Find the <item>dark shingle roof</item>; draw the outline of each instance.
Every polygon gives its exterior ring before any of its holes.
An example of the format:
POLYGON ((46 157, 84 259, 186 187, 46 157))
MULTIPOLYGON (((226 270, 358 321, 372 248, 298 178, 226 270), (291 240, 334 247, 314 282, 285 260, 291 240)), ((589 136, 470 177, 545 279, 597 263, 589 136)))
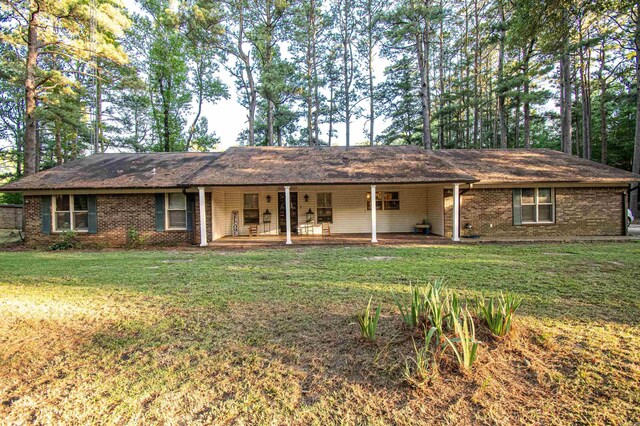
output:
POLYGON ((1 189, 16 191, 24 190, 65 189, 104 189, 167 188, 176 187, 188 181, 191 176, 203 167, 211 165, 221 154, 216 153, 109 153, 107 154, 96 154, 45 170, 6 185, 1 189))
POLYGON ((481 184, 498 183, 554 182, 607 184, 616 183, 630 183, 640 181, 640 176, 626 171, 550 149, 493 149, 471 150, 458 149, 433 151, 437 156, 454 164, 462 170, 476 177, 481 184))
POLYGON ((215 167, 203 168, 192 180, 193 185, 259 185, 312 184, 358 184, 391 183, 456 182, 471 182, 476 179, 461 171, 449 162, 421 148, 414 146, 377 146, 372 147, 240 147, 228 149, 216 162, 215 167))
POLYGON ((616 184, 640 181, 640 176, 622 170, 547 149, 513 150, 449 150, 427 151, 415 146, 378 146, 374 147, 243 147, 231 148, 223 153, 183 153, 97 154, 46 170, 1 187, 0 191, 103 189, 145 189, 199 186, 337 184, 430 183, 472 182, 504 184, 546 182, 616 184))

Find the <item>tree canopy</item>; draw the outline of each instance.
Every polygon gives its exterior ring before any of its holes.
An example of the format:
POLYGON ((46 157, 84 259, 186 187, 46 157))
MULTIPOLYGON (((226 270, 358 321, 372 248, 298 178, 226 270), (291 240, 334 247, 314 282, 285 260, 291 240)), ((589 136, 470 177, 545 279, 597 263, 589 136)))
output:
POLYGON ((548 147, 637 172, 640 161, 640 54, 640 0, 401 0, 394 2, 373 0, 141 0, 129 8, 120 0, 0 0, 0 148, 4 178, 14 178, 94 152, 113 150, 142 151, 211 150, 220 141, 214 129, 225 124, 206 120, 205 108, 233 96, 246 112, 246 127, 235 142, 244 145, 331 145, 339 138, 347 144, 417 144, 429 149, 548 147), (353 123, 364 123, 364 140, 353 140, 353 123))

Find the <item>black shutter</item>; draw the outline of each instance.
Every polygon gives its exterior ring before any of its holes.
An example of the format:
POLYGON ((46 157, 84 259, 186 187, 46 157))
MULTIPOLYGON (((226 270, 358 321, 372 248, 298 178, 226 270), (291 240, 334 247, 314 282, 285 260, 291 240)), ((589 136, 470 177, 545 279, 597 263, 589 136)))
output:
POLYGON ((155 194, 155 213, 156 231, 161 232, 165 230, 165 194, 155 194))
POLYGON ((186 221, 187 231, 193 231, 194 225, 195 198, 194 194, 188 194, 186 198, 186 203, 187 213, 186 211, 187 216, 186 221))
POLYGON ((521 203, 522 191, 521 189, 513 189, 513 225, 522 225, 522 207, 521 203))
POLYGON ((51 234, 51 216, 52 196, 41 196, 41 219, 42 233, 47 234, 51 234))
POLYGON ((94 195, 87 195, 88 213, 88 234, 97 234, 97 197, 94 195))

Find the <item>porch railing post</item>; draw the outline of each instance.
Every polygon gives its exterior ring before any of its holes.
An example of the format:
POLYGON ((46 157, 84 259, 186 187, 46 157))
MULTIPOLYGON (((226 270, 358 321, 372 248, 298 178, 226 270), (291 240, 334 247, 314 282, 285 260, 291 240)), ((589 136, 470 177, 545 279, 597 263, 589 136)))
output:
POLYGON ((292 244, 291 235, 291 213, 290 208, 291 210, 290 195, 290 186, 285 186, 285 201, 286 223, 286 244, 288 245, 292 244))
POLYGON ((378 243, 377 236, 377 210, 376 189, 376 185, 371 185, 371 198, 370 196, 371 204, 371 243, 378 243))
POLYGON ((199 201, 199 211, 200 233, 200 246, 205 247, 208 245, 207 240, 207 232, 206 209, 206 200, 205 191, 204 187, 198 187, 199 201))
POLYGON ((460 241, 459 230, 460 203, 459 184, 454 184, 453 197, 453 204, 452 239, 455 243, 456 242, 460 241))

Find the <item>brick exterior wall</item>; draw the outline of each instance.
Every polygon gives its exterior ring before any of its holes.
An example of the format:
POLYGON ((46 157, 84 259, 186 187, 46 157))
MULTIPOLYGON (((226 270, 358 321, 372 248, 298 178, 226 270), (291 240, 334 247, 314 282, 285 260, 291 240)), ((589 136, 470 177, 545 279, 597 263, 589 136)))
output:
MULTIPOLYGON (((477 234, 483 237, 527 238, 577 236, 608 236, 623 235, 623 207, 621 195, 625 188, 555 188, 556 220, 555 224, 524 225, 516 226, 512 225, 512 189, 502 188, 498 189, 472 189, 461 196, 461 236, 477 234), (473 225, 471 230, 463 229, 466 223, 473 225)), ((156 232, 155 227, 155 194, 123 194, 119 195, 97 195, 97 222, 98 232, 94 234, 77 233, 80 242, 113 248, 127 244, 127 231, 133 227, 137 230, 145 245, 191 245, 200 243, 200 227, 198 199, 195 195, 194 222, 194 231, 170 231, 156 232)), ((47 246, 60 240, 61 236, 57 233, 45 234, 41 232, 41 196, 24 196, 25 234, 26 243, 30 246, 47 246)), ((453 199, 450 190, 445 190, 444 210, 445 216, 445 234, 451 237, 453 199)), ((206 209, 208 241, 212 239, 211 221, 211 193, 206 193, 206 209)))
POLYGON ((21 229, 23 224, 23 209, 22 205, 0 205, 0 229, 21 229))
MULTIPOLYGON (((497 189, 472 189, 461 196, 460 220, 461 236, 477 235, 481 237, 512 238, 559 237, 572 236, 615 236, 624 235, 623 208, 622 193, 625 188, 555 188, 555 224, 547 224, 513 225, 512 206, 512 189, 499 188, 497 189), (472 229, 464 229, 467 223, 471 225, 472 229)), ((451 190, 445 190, 444 208, 445 212, 445 236, 452 236, 452 221, 453 199, 451 190)))
MULTIPOLYGON (((193 231, 167 231, 159 232, 155 230, 155 194, 121 194, 117 195, 97 195, 97 234, 77 233, 77 237, 80 242, 102 246, 111 247, 123 246, 127 244, 127 233, 129 229, 135 228, 138 232, 145 245, 184 245, 199 244, 199 215, 197 195, 194 214, 195 218, 193 231)), ((26 218, 25 231, 25 243, 30 246, 47 246, 62 239, 59 233, 42 234, 41 196, 24 196, 24 213, 26 218)), ((207 192, 207 217, 210 217, 211 194, 207 192)))

